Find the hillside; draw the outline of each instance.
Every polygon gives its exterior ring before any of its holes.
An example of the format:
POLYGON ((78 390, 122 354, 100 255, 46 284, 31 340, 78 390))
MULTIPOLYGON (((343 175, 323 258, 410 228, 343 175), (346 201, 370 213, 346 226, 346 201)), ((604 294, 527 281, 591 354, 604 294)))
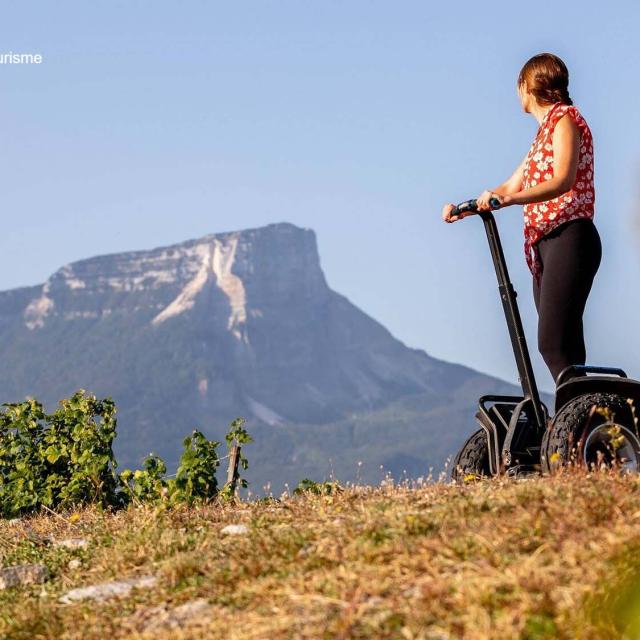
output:
POLYGON ((258 228, 206 236, 167 247, 94 257, 60 267, 43 285, 0 293, 0 401, 13 402, 35 396, 52 411, 58 401, 79 389, 114 398, 118 408, 119 427, 114 449, 122 466, 136 466, 150 450, 162 456, 173 470, 183 435, 197 427, 210 438, 221 439, 231 419, 242 416, 256 441, 247 478, 257 493, 268 483, 275 492, 305 476, 323 479, 332 471, 341 479, 378 483, 388 470, 398 478, 404 471, 416 478, 440 467, 474 428, 473 415, 479 393, 514 393, 513 386, 465 367, 435 359, 423 351, 407 347, 380 324, 329 287, 323 274, 314 231, 284 223, 258 228))
POLYGON ((640 630, 640 562, 639 558, 640 484, 637 478, 572 472, 553 478, 485 482, 456 486, 438 483, 409 486, 352 487, 327 495, 282 496, 257 502, 174 510, 140 508, 109 515, 91 509, 63 515, 46 515, 16 521, 0 521, 1 564, 6 567, 25 562, 45 564, 50 576, 42 584, 0 591, 0 637, 11 639, 194 638, 256 639, 303 638, 403 638, 416 640, 577 639, 636 638, 640 630), (95 601, 76 588, 122 579, 139 580, 127 594, 95 601), (229 525, 237 525, 229 534, 222 530, 229 525))

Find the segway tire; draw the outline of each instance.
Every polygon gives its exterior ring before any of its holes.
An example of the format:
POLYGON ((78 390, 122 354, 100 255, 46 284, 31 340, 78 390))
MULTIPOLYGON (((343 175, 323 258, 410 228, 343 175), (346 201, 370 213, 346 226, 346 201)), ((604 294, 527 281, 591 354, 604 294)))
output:
POLYGON ((590 422, 593 418, 592 410, 594 406, 615 414, 615 424, 619 424, 625 428, 630 447, 635 450, 638 461, 640 461, 640 441, 632 407, 623 396, 611 393, 592 393, 577 397, 570 401, 557 413, 548 429, 544 433, 541 445, 541 462, 543 473, 552 473, 569 464, 574 464, 578 466, 588 466, 583 457, 577 455, 577 450, 580 444, 580 440, 585 436, 585 430, 592 429, 590 422))
POLYGON ((489 455, 487 434, 483 429, 479 429, 469 437, 455 457, 451 473, 451 479, 456 482, 460 482, 478 478, 491 476, 489 461, 489 455))

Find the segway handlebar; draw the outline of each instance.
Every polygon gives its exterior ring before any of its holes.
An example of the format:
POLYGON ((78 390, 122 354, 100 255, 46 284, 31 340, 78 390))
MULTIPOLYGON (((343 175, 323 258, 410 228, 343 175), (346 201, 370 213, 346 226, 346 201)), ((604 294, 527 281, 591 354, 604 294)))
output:
MULTIPOLYGON (((469 211, 473 212, 477 212, 477 199, 471 199, 457 205, 451 212, 450 216, 456 216, 469 211)), ((492 211, 500 208, 500 201, 496 198, 491 198, 489 202, 492 211)))

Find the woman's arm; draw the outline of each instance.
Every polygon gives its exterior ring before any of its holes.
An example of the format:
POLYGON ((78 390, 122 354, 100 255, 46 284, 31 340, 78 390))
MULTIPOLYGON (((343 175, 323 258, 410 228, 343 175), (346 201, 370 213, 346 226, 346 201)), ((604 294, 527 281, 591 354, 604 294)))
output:
POLYGON ((505 198, 503 205, 536 203, 552 199, 570 190, 575 182, 579 158, 580 140, 580 131, 572 118, 565 115, 559 119, 554 130, 552 143, 554 156, 553 177, 532 187, 509 194, 505 198))
POLYGON ((579 157, 580 139, 580 131, 572 118, 565 115, 560 118, 555 127, 552 141, 554 158, 553 177, 547 180, 527 189, 522 190, 522 172, 524 168, 524 161, 508 181, 493 191, 484 191, 478 199, 478 210, 487 210, 491 208, 489 204, 490 198, 498 194, 502 207, 517 204, 525 204, 550 200, 570 190, 575 182, 579 157))
MULTIPOLYGON (((478 210, 490 209, 489 200, 497 194, 501 196, 505 196, 509 194, 513 194, 521 190, 522 186, 524 169, 526 161, 526 156, 509 179, 491 191, 484 191, 477 200, 478 210)), ((471 212, 464 213, 454 218, 450 218, 450 213, 454 206, 453 204, 448 204, 443 207, 442 214, 443 221, 452 222, 474 214, 471 212)))
MULTIPOLYGON (((507 181, 492 191, 484 191, 477 199, 477 211, 490 210, 489 200, 497 194, 501 203, 501 207, 518 204, 525 204, 550 200, 570 190, 575 182, 579 157, 580 142, 580 131, 572 118, 565 115, 559 119, 554 130, 552 142, 553 146, 554 162, 552 178, 527 189, 522 189, 524 167, 526 158, 507 181)), ((442 215, 445 221, 454 221, 449 217, 454 205, 445 205, 442 215)), ((455 218, 457 220, 471 214, 467 213, 455 218)))
POLYGON ((524 170, 526 161, 526 156, 514 172, 510 178, 499 186, 492 190, 492 193, 496 193, 500 195, 510 195, 519 192, 522 188, 524 170))
POLYGON ((517 193, 521 191, 524 177, 524 170, 526 163, 526 156, 509 179, 499 186, 492 190, 485 190, 477 199, 478 211, 487 210, 491 208, 489 204, 490 199, 498 195, 501 202, 504 206, 508 206, 504 202, 504 196, 508 196, 517 193))

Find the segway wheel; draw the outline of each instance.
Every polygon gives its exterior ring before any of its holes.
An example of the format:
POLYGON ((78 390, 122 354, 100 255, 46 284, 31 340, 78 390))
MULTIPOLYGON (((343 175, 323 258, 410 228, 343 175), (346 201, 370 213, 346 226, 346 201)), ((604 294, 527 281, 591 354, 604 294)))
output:
POLYGON ((489 455, 487 434, 484 429, 480 429, 469 437, 455 457, 451 473, 451 479, 456 482, 461 482, 480 478, 484 476, 491 476, 489 461, 489 455))
POLYGON ((591 469, 612 468, 624 473, 640 473, 640 440, 633 406, 623 396, 609 393, 594 393, 577 397, 566 404, 556 415, 543 437, 541 449, 541 459, 543 472, 552 473, 567 465, 574 465, 591 469))

